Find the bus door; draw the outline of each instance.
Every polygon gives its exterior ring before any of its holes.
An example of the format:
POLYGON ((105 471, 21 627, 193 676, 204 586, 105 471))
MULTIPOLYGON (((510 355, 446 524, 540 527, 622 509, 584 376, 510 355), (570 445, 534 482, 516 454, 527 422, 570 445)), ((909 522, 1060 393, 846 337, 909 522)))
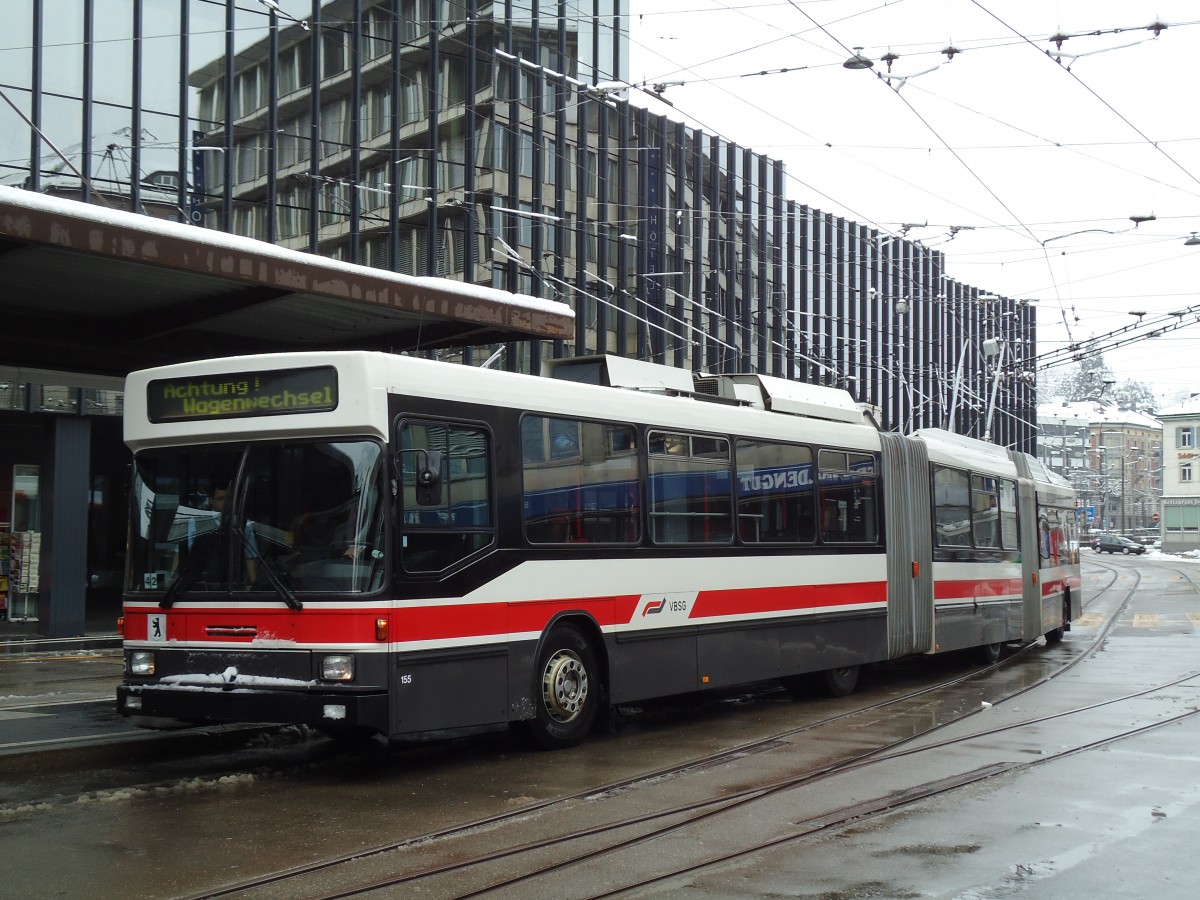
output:
POLYGON ((889 659, 931 651, 934 646, 933 585, 929 470, 928 453, 924 443, 896 434, 881 434, 884 484, 888 579, 888 631, 889 659))
POLYGON ((1021 453, 1011 451, 1010 455, 1017 467, 1018 475, 1019 528, 1022 571, 1022 635, 1025 641, 1034 640, 1043 633, 1042 622, 1042 586, 1040 582, 1039 565, 1040 561, 1036 489, 1028 462, 1021 453))

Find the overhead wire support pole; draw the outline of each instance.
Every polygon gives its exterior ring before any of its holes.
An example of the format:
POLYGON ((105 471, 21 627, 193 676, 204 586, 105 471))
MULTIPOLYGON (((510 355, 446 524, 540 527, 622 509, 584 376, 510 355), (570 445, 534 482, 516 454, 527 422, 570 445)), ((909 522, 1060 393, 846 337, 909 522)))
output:
POLYGON ((952 390, 952 394, 946 421, 946 430, 956 433, 957 417, 957 410, 960 387, 962 382, 964 365, 969 342, 964 339, 960 351, 952 390))
MULTIPOLYGON (((1006 345, 1004 340, 996 340, 997 350, 996 368, 994 372, 990 396, 985 417, 983 440, 987 443, 991 438, 991 424, 996 402, 999 384, 1003 370, 1006 345)), ((987 342, 985 342, 985 354, 987 347, 987 342)))

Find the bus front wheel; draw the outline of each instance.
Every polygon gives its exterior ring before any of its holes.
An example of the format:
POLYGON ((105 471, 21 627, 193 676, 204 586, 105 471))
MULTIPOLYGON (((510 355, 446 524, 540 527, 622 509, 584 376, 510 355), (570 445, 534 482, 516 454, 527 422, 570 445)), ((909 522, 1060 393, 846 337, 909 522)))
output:
POLYGON ((599 706, 601 691, 595 654, 586 636, 574 625, 564 624, 554 628, 545 641, 538 658, 535 691, 535 718, 527 723, 529 735, 538 747, 554 750, 576 745, 585 737, 595 721, 599 706))

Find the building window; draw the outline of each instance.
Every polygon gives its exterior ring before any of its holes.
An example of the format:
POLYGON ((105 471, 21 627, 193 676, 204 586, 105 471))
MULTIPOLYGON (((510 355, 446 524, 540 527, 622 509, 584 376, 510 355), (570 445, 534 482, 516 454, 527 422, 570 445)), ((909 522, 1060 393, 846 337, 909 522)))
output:
POLYGON ((360 186, 360 206, 365 211, 371 211, 381 209, 387 205, 389 197, 389 190, 386 180, 386 168, 381 166, 363 172, 363 182, 360 186))
POLYGON ((348 193, 350 189, 345 183, 327 182, 321 186, 320 199, 320 225, 326 226, 339 224, 345 219, 350 206, 348 193))
POLYGON ((265 74, 264 67, 260 65, 251 68, 235 77, 235 83, 237 87, 235 98, 236 105, 235 116, 242 117, 254 114, 265 104, 265 74))
POLYGON ((311 55, 309 39, 305 38, 298 45, 280 50, 278 74, 279 95, 283 96, 311 86, 311 55))
POLYGON ((519 175, 532 176, 534 167, 534 142, 532 133, 523 131, 520 133, 519 156, 519 175))
POLYGON ((322 156, 327 157, 342 152, 349 146, 350 126, 350 119, 347 113, 348 104, 346 98, 340 98, 321 108, 321 117, 322 156))
POLYGON ((1164 523, 1166 531, 1175 533, 1200 531, 1200 506, 1167 506, 1164 510, 1164 523))
POLYGON ((405 74, 401 89, 401 122, 405 124, 419 122, 425 114, 424 73, 413 72, 405 74))
POLYGON ((390 129, 391 90, 389 85, 381 85, 364 92, 360 104, 360 118, 365 136, 370 137, 383 134, 390 129))
POLYGON ((403 40, 413 41, 418 39, 424 35, 431 15, 429 4, 429 0, 404 0, 401 12, 403 27, 403 40))
POLYGON ((390 52, 391 48, 390 38, 391 24, 384 10, 378 8, 374 8, 365 12, 364 18, 361 24, 362 40, 361 46, 366 59, 376 59, 390 52))
POLYGON ((241 184, 252 182, 266 173, 266 153, 265 136, 258 135, 238 144, 236 148, 236 172, 237 182, 241 184))
POLYGON ((399 194, 400 201, 403 202, 422 199, 429 192, 421 185, 425 181, 424 170, 424 160, 414 156, 409 156, 398 162, 399 182, 395 187, 399 194))
POLYGON ((1190 448, 1194 446, 1195 429, 1191 427, 1180 427, 1176 428, 1176 446, 1179 448, 1190 448))
POLYGON ((346 38, 346 32, 334 30, 327 30, 322 32, 322 43, 323 77, 327 78, 344 71, 348 68, 346 38))
POLYGON ((1185 463, 1180 465, 1180 481, 1183 483, 1190 483, 1192 480, 1192 467, 1190 463, 1185 463))

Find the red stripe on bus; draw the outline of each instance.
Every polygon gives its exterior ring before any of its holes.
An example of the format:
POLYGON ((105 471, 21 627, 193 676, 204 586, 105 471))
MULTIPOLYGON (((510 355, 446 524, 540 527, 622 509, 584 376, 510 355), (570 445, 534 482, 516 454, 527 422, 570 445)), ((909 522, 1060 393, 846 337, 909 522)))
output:
POLYGON ((557 614, 565 612, 586 612, 602 627, 627 623, 633 616, 638 600, 636 596, 576 598, 506 603, 502 602, 421 607, 399 607, 394 612, 393 631, 396 641, 426 641, 450 638, 497 636, 513 633, 536 633, 542 631, 557 614))
POLYGON ((154 635, 155 640, 173 641, 190 643, 203 642, 246 644, 256 641, 263 642, 267 649, 275 649, 264 642, 278 641, 284 643, 278 649, 287 649, 286 643, 309 644, 368 643, 375 642, 375 619, 389 614, 387 610, 365 609, 323 609, 298 612, 287 609, 248 609, 242 607, 230 609, 208 608, 193 610, 173 610, 162 613, 127 611, 125 615, 125 639, 135 641, 148 641, 150 616, 165 615, 165 635, 154 635))
POLYGON ((864 603, 881 604, 886 603, 886 585, 883 581, 825 585, 795 585, 766 588, 740 589, 701 592, 688 615, 691 619, 783 611, 808 612, 824 608, 833 608, 864 603))
MULTIPOLYGON (((505 603, 501 602, 401 607, 390 609, 310 609, 299 613, 288 610, 258 609, 221 609, 183 610, 167 612, 164 641, 248 643, 252 641, 288 641, 303 644, 376 643, 375 619, 388 618, 388 639, 395 641, 421 641, 473 637, 499 637, 511 633, 541 632, 558 612, 586 611, 602 626, 628 623, 637 607, 637 596, 505 603)), ((126 613, 126 640, 148 641, 148 614, 126 613)))

